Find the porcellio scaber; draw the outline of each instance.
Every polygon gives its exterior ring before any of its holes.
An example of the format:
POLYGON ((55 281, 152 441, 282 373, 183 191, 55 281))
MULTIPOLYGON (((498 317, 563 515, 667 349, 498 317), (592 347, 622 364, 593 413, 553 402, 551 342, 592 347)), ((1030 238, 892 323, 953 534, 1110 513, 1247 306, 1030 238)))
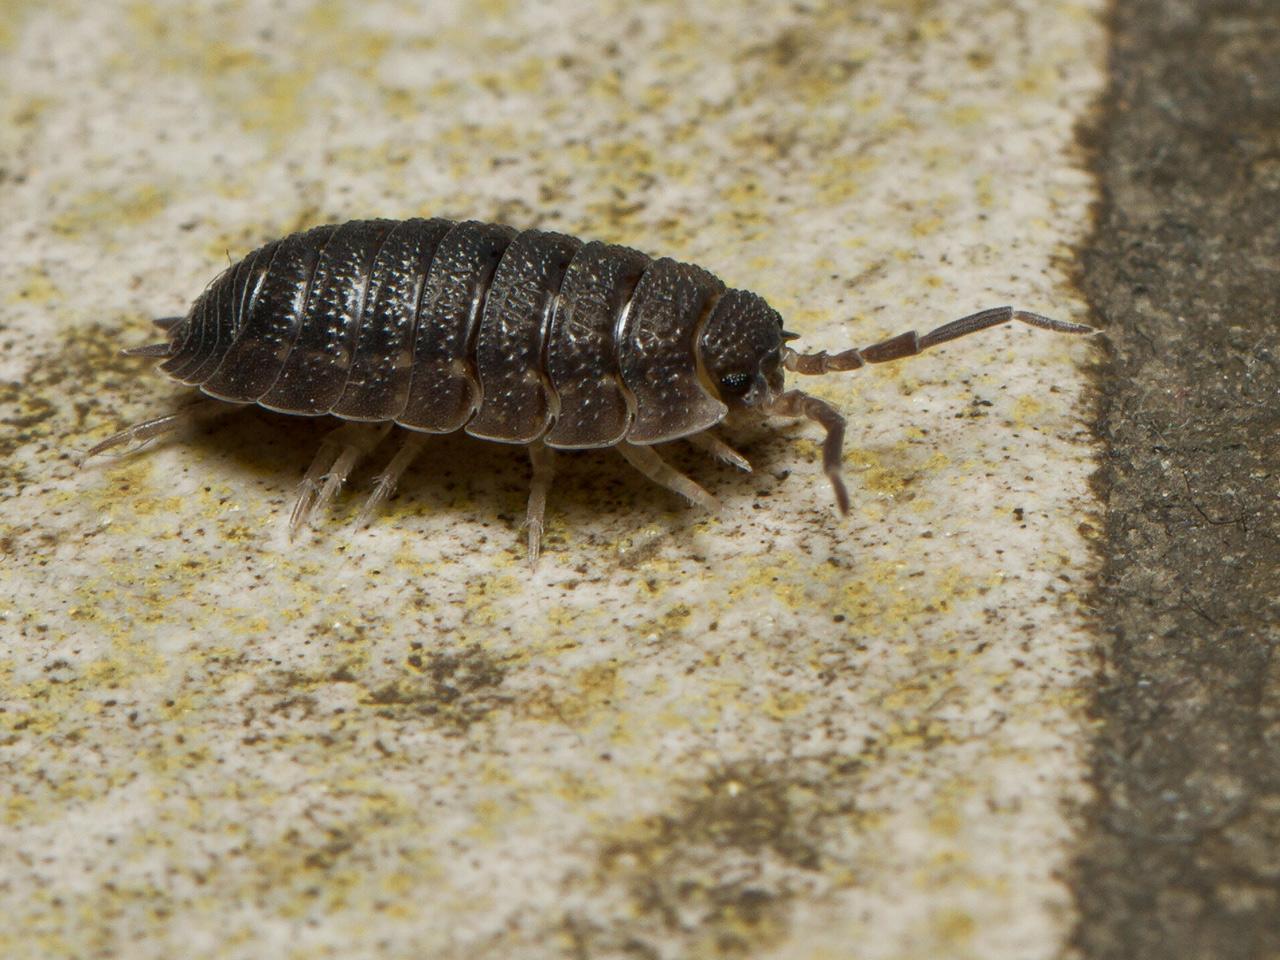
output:
POLYGON ((332 415, 347 422, 328 435, 302 482, 290 525, 294 533, 331 500, 359 461, 372 452, 394 424, 405 428, 403 444, 380 475, 360 517, 367 522, 432 434, 464 430, 474 437, 527 446, 533 468, 526 520, 530 558, 538 556, 555 450, 612 447, 644 475, 710 511, 718 501, 662 458, 654 445, 685 438, 746 471, 750 464, 710 431, 733 411, 808 418, 824 428, 823 464, 842 514, 850 504, 840 472, 845 419, 825 401, 784 385, 784 371, 813 376, 904 358, 969 333, 1014 321, 1064 333, 1091 333, 1093 328, 1003 306, 952 321, 922 336, 910 331, 861 349, 803 354, 792 349, 780 315, 755 293, 731 288, 700 267, 597 241, 585 242, 563 234, 473 221, 413 219, 353 221, 299 232, 264 245, 214 278, 185 316, 160 319, 165 341, 125 351, 129 356, 161 358, 160 370, 207 396, 180 411, 132 426, 99 443, 88 456, 125 444, 141 445, 181 425, 244 403, 302 416, 332 415))

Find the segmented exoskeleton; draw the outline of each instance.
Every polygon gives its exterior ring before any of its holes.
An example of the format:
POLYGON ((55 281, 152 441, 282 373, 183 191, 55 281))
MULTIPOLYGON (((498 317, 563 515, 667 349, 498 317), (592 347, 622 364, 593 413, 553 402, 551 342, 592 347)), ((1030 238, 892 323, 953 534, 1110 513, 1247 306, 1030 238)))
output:
POLYGON ((361 520, 390 495, 429 434, 461 430, 480 438, 528 446, 534 473, 526 520, 530 558, 539 552, 553 450, 613 447, 646 476, 708 509, 717 509, 715 498, 661 459, 653 445, 685 437, 746 471, 748 462, 708 431, 734 410, 810 418, 825 428, 824 465, 842 514, 850 506, 840 470, 844 420, 834 408, 814 397, 784 387, 784 370, 816 375, 907 357, 956 337, 1015 320, 1067 334, 1093 329, 1001 306, 962 318, 922 336, 910 331, 869 347, 829 355, 796 353, 777 313, 756 293, 730 288, 700 267, 610 244, 474 221, 413 219, 358 221, 322 226, 269 243, 231 266, 209 285, 184 317, 158 320, 166 341, 126 351, 131 356, 163 358, 162 371, 213 398, 115 434, 89 451, 89 456, 127 442, 141 443, 230 405, 254 403, 285 413, 353 420, 329 435, 304 479, 290 525, 294 532, 334 496, 361 457, 371 452, 393 424, 408 428, 404 445, 378 479, 361 520))

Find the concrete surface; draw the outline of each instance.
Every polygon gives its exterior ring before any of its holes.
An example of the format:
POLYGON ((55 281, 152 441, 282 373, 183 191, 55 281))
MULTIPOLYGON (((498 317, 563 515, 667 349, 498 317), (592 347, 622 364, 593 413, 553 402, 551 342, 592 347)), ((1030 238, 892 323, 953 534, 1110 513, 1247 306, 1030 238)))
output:
POLYGON ((315 532, 290 545, 285 533, 290 498, 327 425, 250 411, 135 459, 77 470, 75 455, 122 424, 171 410, 182 392, 115 350, 150 338, 149 318, 180 312, 230 257, 299 226, 369 215, 471 216, 560 229, 690 259, 768 297, 814 350, 866 343, 1006 301, 1075 321, 1089 318, 1070 276, 1096 194, 1072 132, 1103 86, 1101 2, 657 3, 335 3, 55 3, 5 3, 2 24, 0 283, 3 299, 0 621, 0 952, 4 957, 1055 957, 1074 927, 1069 877, 1086 778, 1094 636, 1087 624, 1097 515, 1084 370, 1092 345, 1023 328, 992 331, 899 365, 809 383, 853 418, 846 461, 856 508, 841 521, 818 467, 815 431, 793 423, 742 427, 734 438, 758 469, 746 478, 683 449, 672 455, 726 502, 718 520, 697 515, 605 453, 567 458, 551 495, 546 554, 531 574, 517 532, 528 477, 520 451, 453 438, 438 442, 369 532, 348 527, 376 463, 315 532))
POLYGON ((1078 860, 1075 885, 1082 912, 1074 941, 1085 958, 1243 960, 1280 957, 1280 352, 1280 7, 1268 2, 1174 4, 1141 0, 1116 7, 1111 91, 1097 143, 1097 168, 1106 200, 1084 259, 1084 285, 1105 322, 1114 352, 1102 372, 1105 392, 1101 430, 1109 446, 1100 488, 1107 505, 1106 570, 1097 595, 1109 643, 1095 709, 1100 728, 1092 766, 1100 791, 1078 860))

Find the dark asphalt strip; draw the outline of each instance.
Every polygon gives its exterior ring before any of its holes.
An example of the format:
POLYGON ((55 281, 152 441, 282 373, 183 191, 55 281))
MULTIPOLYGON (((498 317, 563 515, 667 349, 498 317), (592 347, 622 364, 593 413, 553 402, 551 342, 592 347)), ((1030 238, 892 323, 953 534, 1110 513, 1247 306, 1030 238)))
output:
POLYGON ((1280 958, 1280 1, 1268 0, 1120 0, 1114 15, 1110 89, 1091 147, 1104 194, 1093 236, 1083 254, 1083 286, 1113 346, 1102 372, 1100 432, 1108 447, 1100 481, 1108 515, 1104 570, 1096 596, 1108 644, 1094 711, 1101 727, 1092 765, 1098 794, 1072 878, 1081 918, 1072 943, 1084 958, 1280 958))

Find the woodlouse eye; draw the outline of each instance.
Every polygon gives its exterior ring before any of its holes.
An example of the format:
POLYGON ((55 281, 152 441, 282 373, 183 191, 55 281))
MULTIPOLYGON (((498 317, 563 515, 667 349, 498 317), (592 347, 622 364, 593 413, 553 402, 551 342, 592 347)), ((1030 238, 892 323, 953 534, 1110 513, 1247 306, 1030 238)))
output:
POLYGON ((734 372, 725 375, 720 381, 720 390, 723 396, 740 397, 747 393, 755 379, 752 374, 741 372, 734 372))

